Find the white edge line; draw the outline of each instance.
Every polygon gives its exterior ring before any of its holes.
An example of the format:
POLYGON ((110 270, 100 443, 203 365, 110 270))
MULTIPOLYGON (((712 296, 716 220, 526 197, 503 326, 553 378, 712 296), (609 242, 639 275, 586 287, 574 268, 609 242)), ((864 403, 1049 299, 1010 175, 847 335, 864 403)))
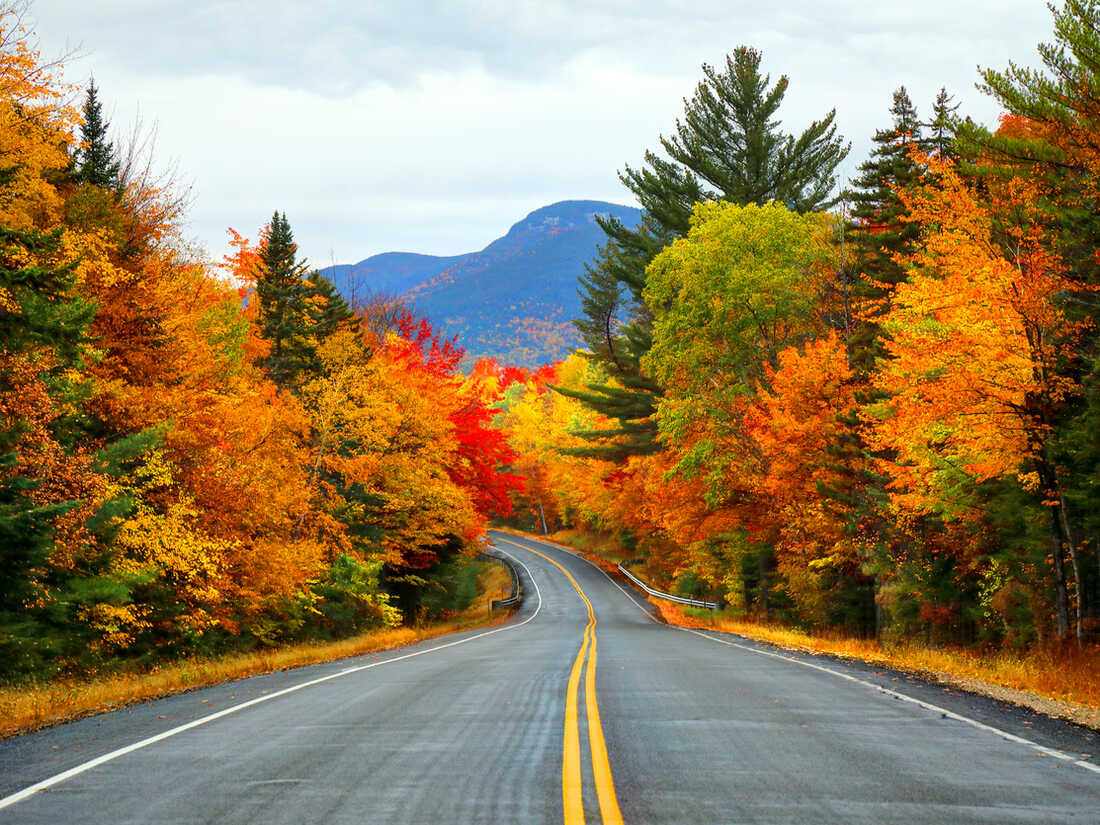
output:
POLYGON ((1100 773, 1100 766, 1074 757, 1061 751, 1044 746, 1032 741, 926 701, 915 698, 851 675, 812 663, 713 636, 694 629, 670 625, 677 630, 699 636, 708 640, 759 655, 778 659, 812 669, 871 689, 900 700, 940 714, 945 717, 996 735, 1006 740, 1030 747, 1048 756, 1072 763, 1096 773, 1100 773))
POLYGON ((250 707, 333 679, 452 647, 502 632, 519 629, 536 618, 542 607, 541 592, 529 569, 523 562, 498 548, 500 552, 524 568, 535 587, 538 603, 533 614, 517 624, 512 624, 427 649, 413 652, 379 662, 352 667, 249 700, 112 751, 36 783, 6 797, 0 799, 0 810, 25 800, 40 791, 48 789, 99 766, 179 734, 250 707))
POLYGON ((515 538, 521 538, 564 553, 584 562, 598 571, 627 598, 630 603, 636 608, 648 619, 655 624, 664 624, 659 621, 626 590, 603 569, 579 553, 558 545, 535 538, 506 533, 504 535, 511 535, 515 538))
POLYGON ((652 622, 677 630, 699 636, 708 640, 759 655, 778 659, 812 669, 852 682, 937 713, 951 719, 994 734, 1004 739, 1030 747, 1048 756, 1072 763, 1094 773, 1100 774, 1100 765, 1083 760, 1076 759, 1071 755, 1048 747, 925 701, 892 690, 863 679, 809 662, 716 637, 694 629, 661 623, 648 612, 600 567, 581 555, 556 545, 533 538, 521 537, 526 539, 564 552, 585 562, 601 572, 616 587, 652 622))

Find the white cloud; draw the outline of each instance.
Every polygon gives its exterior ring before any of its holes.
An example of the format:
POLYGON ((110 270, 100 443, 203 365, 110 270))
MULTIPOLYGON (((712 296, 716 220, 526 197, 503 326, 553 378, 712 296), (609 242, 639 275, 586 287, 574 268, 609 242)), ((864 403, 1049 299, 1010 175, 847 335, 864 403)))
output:
POLYGON ((140 111, 160 124, 159 153, 195 181, 194 231, 214 254, 221 254, 226 225, 250 235, 276 209, 286 211, 302 248, 314 262, 351 261, 391 248, 450 254, 480 248, 529 211, 554 200, 569 198, 629 199, 615 173, 668 133, 699 78, 701 62, 716 63, 741 42, 763 49, 765 71, 792 78, 782 118, 792 132, 836 106, 839 128, 854 144, 848 172, 865 156, 873 130, 885 124, 892 90, 903 82, 925 110, 941 84, 961 98, 965 112, 989 123, 997 107, 974 90, 977 63, 1000 68, 1010 59, 1034 63, 1034 42, 1049 38, 1049 12, 1034 0, 887 2, 790 0, 778 11, 744 0, 698 0, 689 7, 677 2, 507 0, 409 3, 326 0, 318 3, 149 0, 40 0, 33 13, 47 55, 80 41, 89 55, 69 71, 75 81, 94 71, 116 125, 123 128, 140 111))

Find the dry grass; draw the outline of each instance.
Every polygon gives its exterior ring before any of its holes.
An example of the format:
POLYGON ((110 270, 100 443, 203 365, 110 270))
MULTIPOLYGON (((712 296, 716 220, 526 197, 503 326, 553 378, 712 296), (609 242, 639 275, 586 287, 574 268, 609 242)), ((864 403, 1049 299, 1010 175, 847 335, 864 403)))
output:
POLYGON ((577 530, 561 530, 542 539, 582 552, 592 561, 607 569, 614 569, 616 565, 630 558, 631 554, 623 549, 613 536, 602 534, 592 534, 577 530))
POLYGON ((428 639, 477 627, 503 623, 511 613, 498 612, 490 617, 487 603, 509 588, 509 575, 504 568, 491 563, 479 579, 480 596, 468 610, 450 620, 417 627, 405 627, 374 631, 350 639, 320 643, 302 643, 209 659, 192 659, 165 665, 150 672, 120 674, 87 680, 61 680, 38 686, 0 688, 0 738, 10 737, 54 724, 103 712, 161 697, 261 674, 397 648, 428 639))
POLYGON ((718 614, 704 615, 670 603, 651 600, 665 620, 672 624, 730 632, 790 649, 824 653, 881 665, 931 678, 940 682, 1014 703, 1100 729, 1100 650, 1095 647, 1080 649, 1070 645, 1058 650, 1045 649, 1018 653, 1007 651, 981 652, 963 648, 929 648, 914 643, 891 645, 834 634, 816 636, 796 629, 735 619, 718 614))

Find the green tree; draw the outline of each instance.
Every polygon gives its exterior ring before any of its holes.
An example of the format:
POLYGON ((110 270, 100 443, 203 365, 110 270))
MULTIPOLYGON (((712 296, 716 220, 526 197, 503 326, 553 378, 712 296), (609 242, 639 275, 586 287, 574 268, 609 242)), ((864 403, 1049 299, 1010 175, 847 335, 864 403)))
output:
POLYGON ((625 167, 619 177, 645 210, 639 227, 628 227, 613 219, 599 220, 609 240, 597 260, 584 274, 580 283, 584 317, 575 323, 588 349, 614 381, 566 393, 619 423, 617 429, 579 434, 593 445, 573 452, 613 459, 656 451, 656 427, 651 418, 662 389, 640 365, 652 344, 652 314, 642 295, 646 285, 646 268, 663 247, 688 231, 694 205, 701 201, 723 201, 738 204, 777 202, 803 213, 831 206, 837 168, 850 149, 837 135, 832 110, 796 136, 782 132, 777 116, 788 87, 786 75, 773 84, 760 70, 761 52, 740 46, 727 58, 724 72, 705 64, 704 75, 672 136, 659 139, 665 157, 648 150, 641 168, 625 167))
MULTIPOLYGON (((870 156, 859 167, 859 173, 846 194, 851 207, 848 239, 853 248, 861 277, 854 284, 854 297, 861 302, 884 302, 891 289, 877 284, 895 285, 905 279, 904 269, 895 259, 896 255, 910 250, 919 235, 919 226, 903 221, 905 210, 896 192, 919 181, 922 172, 912 155, 913 149, 924 147, 922 124, 906 90, 903 85, 893 93, 890 127, 876 131, 870 156)), ((882 354, 877 325, 872 322, 859 325, 853 333, 849 346, 854 366, 866 374, 882 354)), ((886 306, 882 303, 874 314, 885 312, 886 306)))
MULTIPOLYGON (((29 443, 35 451, 64 449, 78 423, 80 381, 72 376, 82 364, 94 307, 74 297, 75 268, 50 263, 59 256, 60 232, 17 231, 0 226, 0 371, 0 548, 0 679, 41 670, 49 661, 56 636, 44 630, 45 609, 33 606, 42 597, 42 574, 53 545, 55 519, 72 508, 77 502, 42 503, 33 495, 41 482, 28 471, 35 458, 25 452, 29 443)), ((0 173, 0 187, 9 184, 14 172, 0 173)))
POLYGON ((255 274, 261 336, 271 343, 271 349, 262 364, 279 387, 295 387, 303 373, 316 372, 322 368, 317 353, 318 345, 338 330, 358 324, 355 314, 330 281, 311 269, 306 261, 299 259, 291 228, 285 214, 275 212, 261 245, 255 274))
POLYGON ((96 85, 93 78, 89 84, 83 109, 83 124, 81 128, 81 146, 76 150, 75 165, 75 176, 78 181, 107 189, 117 189, 120 184, 119 179, 120 165, 115 148, 108 136, 110 122, 104 119, 96 85))

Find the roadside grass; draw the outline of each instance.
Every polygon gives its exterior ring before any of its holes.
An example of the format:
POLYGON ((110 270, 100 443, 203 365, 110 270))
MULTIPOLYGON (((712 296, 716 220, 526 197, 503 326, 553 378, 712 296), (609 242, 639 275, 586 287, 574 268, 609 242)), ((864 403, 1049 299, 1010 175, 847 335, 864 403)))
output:
POLYGON ((189 659, 163 665, 146 672, 126 672, 88 679, 63 679, 35 685, 0 687, 0 738, 6 738, 55 724, 120 708, 137 703, 252 676, 402 647, 417 642, 478 627, 502 624, 512 611, 490 614, 489 603, 510 587, 509 575, 502 566, 490 563, 479 577, 479 595, 467 610, 445 620, 417 626, 375 630, 358 636, 332 642, 306 642, 207 659, 189 659))
MULTIPOLYGON (((834 655, 907 672, 942 683, 1026 707, 1100 730, 1100 646, 1093 645, 1079 648, 1073 643, 1024 651, 998 650, 975 650, 959 647, 929 647, 916 642, 882 643, 828 630, 812 634, 792 627, 755 621, 649 598, 663 619, 670 624, 732 633, 788 649, 834 655)), ((588 536, 579 531, 565 530, 542 538, 582 553, 587 558, 610 572, 625 556, 609 536, 588 536)))
POLYGON ((543 538, 552 542, 562 544, 596 557, 590 560, 600 562, 600 566, 607 569, 614 569, 616 565, 631 558, 631 554, 622 548, 613 536, 605 534, 592 534, 577 530, 563 529, 543 538))

